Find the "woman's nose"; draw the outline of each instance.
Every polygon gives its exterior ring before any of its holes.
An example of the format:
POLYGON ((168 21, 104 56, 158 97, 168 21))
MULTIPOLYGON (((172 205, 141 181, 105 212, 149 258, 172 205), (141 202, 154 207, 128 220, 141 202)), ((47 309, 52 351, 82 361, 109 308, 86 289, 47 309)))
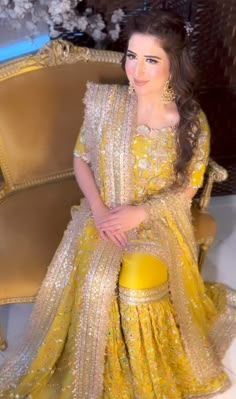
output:
POLYGON ((145 70, 144 65, 142 62, 137 62, 135 67, 134 76, 137 79, 139 79, 143 77, 144 75, 145 70))

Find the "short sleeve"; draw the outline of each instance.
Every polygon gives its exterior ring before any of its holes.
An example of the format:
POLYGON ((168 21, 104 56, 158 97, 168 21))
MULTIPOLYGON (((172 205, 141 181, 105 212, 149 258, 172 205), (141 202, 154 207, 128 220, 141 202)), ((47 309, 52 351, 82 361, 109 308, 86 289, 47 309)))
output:
POLYGON ((88 145, 86 142, 87 129, 89 128, 85 120, 84 119, 83 124, 78 135, 76 143, 74 148, 74 152, 73 153, 75 157, 80 158, 87 163, 90 163, 90 159, 91 159, 89 150, 88 145))
POLYGON ((75 157, 80 158, 87 163, 90 163, 91 159, 90 146, 91 148, 91 132, 93 129, 91 121, 91 115, 93 115, 92 111, 91 106, 94 95, 94 86, 89 82, 87 82, 85 95, 83 101, 85 107, 84 110, 83 122, 78 135, 74 149, 73 153, 75 157))
POLYGON ((85 106, 83 123, 78 136, 74 149, 74 156, 82 159, 87 163, 93 163, 93 161, 97 156, 97 152, 99 147, 104 123, 107 123, 107 118, 112 108, 112 99, 117 89, 117 85, 95 83, 87 81, 86 90, 83 102, 85 106))
POLYGON ((200 121, 200 127, 201 131, 199 136, 198 143, 196 147, 195 152, 189 166, 189 178, 188 187, 194 188, 198 188, 202 186, 203 182, 204 175, 208 162, 210 147, 210 130, 208 122, 206 116, 202 110, 199 115, 200 121))

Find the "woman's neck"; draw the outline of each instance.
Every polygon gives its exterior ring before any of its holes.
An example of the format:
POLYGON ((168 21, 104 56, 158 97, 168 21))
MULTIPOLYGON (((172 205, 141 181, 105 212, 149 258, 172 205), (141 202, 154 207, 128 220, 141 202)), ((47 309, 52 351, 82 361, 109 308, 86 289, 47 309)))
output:
POLYGON ((167 105, 162 103, 161 95, 154 94, 156 95, 137 96, 137 118, 138 124, 146 123, 148 121, 152 121, 157 119, 165 119, 166 115, 170 110, 173 106, 175 104, 171 105, 169 104, 167 105))
POLYGON ((154 110, 155 109, 162 109, 162 107, 164 111, 164 105, 162 102, 161 98, 161 94, 158 94, 154 93, 156 94, 142 95, 137 95, 138 107, 140 109, 147 110, 145 111, 150 112, 154 110))

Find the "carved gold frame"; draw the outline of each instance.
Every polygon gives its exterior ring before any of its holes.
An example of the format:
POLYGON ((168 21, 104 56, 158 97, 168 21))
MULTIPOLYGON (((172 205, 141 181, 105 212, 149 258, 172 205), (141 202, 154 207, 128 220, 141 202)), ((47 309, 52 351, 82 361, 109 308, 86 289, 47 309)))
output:
POLYGON ((45 46, 35 54, 22 57, 12 61, 10 61, 0 65, 0 82, 11 77, 32 71, 47 67, 66 64, 71 64, 79 62, 103 62, 117 64, 121 63, 123 53, 105 50, 101 50, 75 46, 69 42, 59 39, 51 42, 45 46))

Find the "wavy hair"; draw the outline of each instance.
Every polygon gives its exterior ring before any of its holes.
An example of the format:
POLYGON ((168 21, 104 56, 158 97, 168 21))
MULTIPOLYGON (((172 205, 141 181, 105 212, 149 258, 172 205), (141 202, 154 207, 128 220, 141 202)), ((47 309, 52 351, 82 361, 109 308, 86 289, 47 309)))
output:
POLYGON ((187 167, 193 156, 198 140, 200 132, 200 124, 199 117, 200 107, 197 101, 194 97, 194 92, 197 73, 190 59, 188 44, 188 39, 183 18, 171 11, 161 9, 149 13, 143 12, 133 17, 129 25, 127 45, 122 62, 123 69, 125 67, 126 53, 129 40, 133 33, 149 34, 155 36, 160 40, 162 47, 167 54, 170 62, 170 82, 176 96, 175 101, 180 116, 180 120, 176 130, 177 140, 177 159, 175 165, 175 169, 178 183, 182 184, 186 181, 187 175, 187 167))

